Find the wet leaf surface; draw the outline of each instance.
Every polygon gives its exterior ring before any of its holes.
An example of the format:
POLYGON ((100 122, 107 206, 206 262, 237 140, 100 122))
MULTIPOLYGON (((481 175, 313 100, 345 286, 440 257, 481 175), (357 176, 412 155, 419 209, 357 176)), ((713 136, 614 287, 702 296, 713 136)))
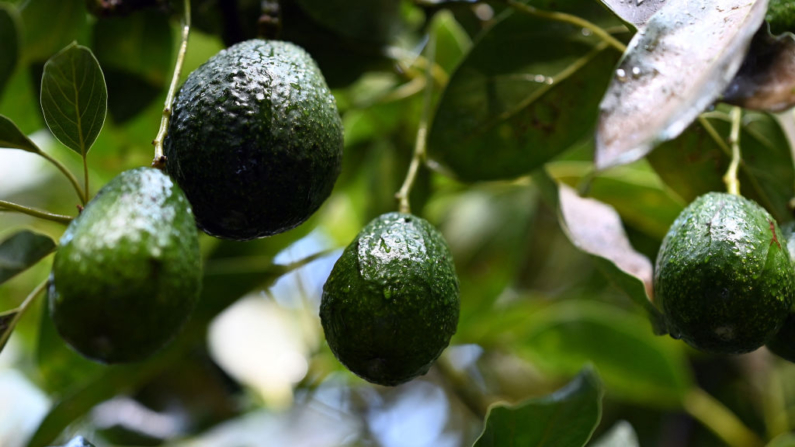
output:
POLYGON ((730 0, 719 2, 704 0, 668 0, 663 8, 653 15, 645 27, 633 37, 602 102, 597 134, 596 165, 601 169, 634 161, 643 157, 659 143, 675 138, 691 124, 699 114, 718 98, 740 68, 751 39, 763 21, 768 0, 730 0))
POLYGON ((654 13, 655 13, 665 4, 665 0, 601 0, 602 4, 610 10, 624 22, 638 28, 642 28, 654 13))

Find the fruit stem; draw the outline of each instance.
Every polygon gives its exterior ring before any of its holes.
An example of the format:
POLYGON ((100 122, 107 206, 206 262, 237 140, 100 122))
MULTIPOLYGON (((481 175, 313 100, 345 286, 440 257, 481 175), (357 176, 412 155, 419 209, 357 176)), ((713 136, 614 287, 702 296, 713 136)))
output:
POLYGON ((729 193, 735 195, 740 195, 740 183, 737 177, 739 165, 741 160, 740 141, 740 132, 742 115, 742 111, 740 107, 733 107, 731 111, 731 131, 729 141, 731 146, 732 158, 731 163, 723 179, 729 193))
POLYGON ((190 0, 183 0, 184 10, 182 34, 180 46, 171 82, 165 102, 159 130, 156 137, 153 142, 155 148, 155 152, 152 167, 163 169, 166 163, 166 159, 163 148, 163 143, 168 131, 168 127, 172 113, 172 106, 177 87, 181 74, 187 49, 188 42, 191 24, 191 11, 190 0))
POLYGON ((700 388, 694 387, 685 395, 683 403, 685 411, 709 429, 731 447, 756 447, 764 445, 758 435, 745 426, 742 421, 719 401, 700 388))
POLYGON ((82 205, 86 205, 88 198, 87 192, 84 192, 77 179, 62 163, 48 154, 40 150, 36 153, 41 156, 50 162, 65 175, 72 185, 76 192, 82 205))
POLYGON ((72 221, 72 217, 61 215, 51 213, 27 207, 11 202, 0 200, 0 211, 10 211, 25 214, 42 219, 56 222, 67 225, 72 221))
POLYGON ((8 340, 16 325, 26 310, 35 298, 44 290, 48 283, 47 279, 40 284, 30 293, 19 307, 15 309, 17 313, 14 316, 12 320, 8 325, 6 330, 0 335, 0 352, 4 348, 8 340))
POLYGON ((429 62, 426 66, 426 81, 422 114, 419 123, 414 152, 406 177, 402 186, 395 196, 399 203, 399 211, 402 213, 411 213, 409 196, 419 170, 420 165, 424 161, 426 152, 427 138, 432 101, 433 85, 433 68, 435 60, 436 42, 436 36, 434 32, 430 32, 427 48, 428 53, 426 58, 429 62))
POLYGON ((504 0, 508 6, 520 12, 540 18, 571 24, 589 30, 595 35, 622 53, 626 51, 627 47, 621 42, 608 33, 607 31, 595 24, 582 18, 570 14, 554 11, 546 11, 538 9, 515 0, 504 0))

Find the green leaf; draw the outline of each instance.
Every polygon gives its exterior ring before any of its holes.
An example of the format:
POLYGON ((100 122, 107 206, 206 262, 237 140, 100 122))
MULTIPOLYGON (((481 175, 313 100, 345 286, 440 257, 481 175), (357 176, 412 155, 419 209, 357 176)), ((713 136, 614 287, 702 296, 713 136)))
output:
POLYGON ((465 56, 472 46, 472 42, 469 36, 460 24, 457 22, 453 13, 444 9, 435 14, 432 23, 430 27, 436 35, 436 43, 435 62, 440 66, 448 73, 452 73, 459 63, 465 56))
POLYGON ((591 255, 595 263, 613 283, 646 311, 656 334, 666 333, 664 317, 651 301, 653 294, 653 267, 651 261, 632 247, 624 229, 619 214, 610 206, 593 199, 580 197, 574 190, 564 185, 557 186, 544 170, 540 170, 533 177, 545 197, 559 213, 559 219, 561 226, 573 244, 582 251, 591 255))
POLYGON ((757 33, 752 42, 751 47, 741 68, 723 94, 722 101, 749 109, 776 112, 787 110, 795 105, 795 36, 789 32, 776 37, 772 36, 766 27, 762 27, 757 33))
POLYGON ((714 1, 700 0, 681 3, 668 1, 648 22, 643 31, 633 37, 601 104, 597 136, 596 165, 600 169, 636 161, 646 155, 659 143, 677 137, 696 119, 699 114, 717 99, 739 69, 752 38, 764 20, 767 0, 723 0, 718 7, 714 1))
POLYGON ((591 447, 640 447, 640 445, 636 434, 631 424, 626 421, 620 421, 615 424, 611 430, 603 435, 598 440, 591 444, 591 447))
POLYGON ((0 96, 13 73, 17 65, 20 47, 19 20, 18 13, 14 7, 6 3, 0 2, 0 52, 3 56, 0 59, 0 96))
POLYGON ((620 19, 634 28, 637 29, 643 28, 653 14, 654 14, 665 4, 665 0, 649 0, 638 2, 629 0, 599 0, 604 5, 620 19))
MULTIPOLYGON (((742 194, 763 206, 780 222, 791 220, 788 201, 795 196, 795 170, 789 142, 778 120, 769 114, 752 112, 744 115, 740 141, 742 160, 739 177, 742 194)), ((722 179, 731 161, 729 149, 719 144, 698 121, 678 138, 662 145, 649 155, 648 160, 661 178, 672 190, 688 203, 707 192, 726 190, 722 179)), ((727 114, 720 112, 709 113, 707 120, 722 138, 728 138, 731 125, 727 114)))
POLYGON ((490 408, 486 418, 484 431, 474 445, 476 447, 520 446, 525 447, 544 446, 567 447, 582 447, 588 442, 601 418, 603 390, 598 375, 590 368, 586 368, 564 388, 546 397, 528 400, 516 405, 496 404, 490 408))
POLYGON ((55 250, 56 245, 52 239, 46 236, 25 230, 14 234, 0 243, 0 284, 3 283, 37 263, 55 250))
POLYGON ((109 92, 108 101, 109 112, 116 122, 123 123, 135 117, 151 103, 160 97, 168 82, 172 65, 173 39, 168 16, 158 11, 147 10, 125 17, 104 18, 95 22, 92 47, 105 75, 109 92))
POLYGON ((795 435, 790 433, 786 433, 777 437, 770 442, 766 447, 795 447, 795 435))
POLYGON ((570 147, 593 129, 597 115, 597 107, 619 55, 596 38, 584 36, 580 27, 550 21, 523 14, 507 11, 496 20, 496 24, 477 39, 472 49, 453 74, 441 98, 428 138, 428 153, 431 163, 444 172, 464 181, 471 181, 513 178, 530 172, 570 147))
POLYGON ((526 323, 529 328, 520 351, 538 368, 549 373, 564 375, 573 374, 589 362, 593 363, 599 371, 611 396, 622 400, 641 404, 655 408, 676 408, 691 386, 692 381, 686 357, 680 345, 670 338, 654 336, 648 329, 648 325, 642 315, 626 312, 615 306, 593 301, 582 301, 568 300, 529 315, 526 323))
POLYGON ((24 27, 24 47, 23 56, 27 62, 43 62, 70 42, 80 37, 86 23, 87 13, 84 0, 27 0, 21 8, 21 14, 24 27))
POLYGON ((90 49, 72 43, 45 63, 41 89, 41 104, 47 124, 54 136, 66 146, 85 157, 101 130, 105 120, 107 108, 107 90, 103 74, 99 64, 90 49))
POLYGON ((7 341, 10 337, 11 332, 15 329, 17 318, 20 312, 19 308, 0 313, 0 341, 3 341, 0 344, 0 353, 3 350, 7 341))
POLYGON ((0 147, 21 149, 30 152, 37 153, 41 150, 17 127, 15 123, 8 118, 0 114, 0 147))

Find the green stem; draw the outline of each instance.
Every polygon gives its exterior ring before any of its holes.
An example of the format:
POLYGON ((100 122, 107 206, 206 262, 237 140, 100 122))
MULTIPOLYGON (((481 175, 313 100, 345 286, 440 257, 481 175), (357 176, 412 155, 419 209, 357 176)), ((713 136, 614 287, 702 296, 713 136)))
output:
POLYGON ((86 204, 90 199, 89 173, 88 168, 87 158, 84 154, 83 159, 84 183, 84 197, 83 204, 86 204))
POLYGON ((615 38, 605 30, 597 25, 584 19, 570 14, 554 11, 546 11, 538 9, 515 0, 504 0, 508 5, 517 11, 540 18, 566 23, 590 30, 594 34, 622 53, 626 51, 626 46, 615 38))
POLYGON ((733 107, 731 113, 731 120, 732 124, 729 142, 731 146, 732 156, 732 161, 723 179, 729 193, 735 195, 740 195, 740 183, 737 177, 739 165, 741 160, 740 141, 740 130, 741 126, 742 112, 740 107, 733 107))
POLYGON ((21 305, 17 308, 17 312, 8 326, 8 329, 2 334, 0 334, 0 351, 5 346, 14 328, 33 300, 44 290, 48 283, 48 280, 45 280, 34 289, 26 298, 21 305))
POLYGON ((10 211, 25 214, 42 219, 56 222, 67 225, 72 221, 72 217, 61 215, 51 213, 27 207, 11 202, 0 200, 0 211, 10 211))
POLYGON ((184 0, 184 8, 183 25, 181 38, 181 42, 171 82, 165 102, 159 130, 153 142, 155 149, 154 159, 151 166, 161 169, 165 167, 166 160, 163 147, 164 141, 168 131, 168 127, 172 112, 172 106, 181 74, 187 49, 191 25, 191 11, 190 0, 184 0))
POLYGON ((480 420, 484 420, 488 411, 488 403, 482 394, 476 392, 474 387, 463 377, 453 370, 446 359, 442 356, 435 364, 436 369, 444 379, 445 383, 453 393, 476 418, 480 420))
POLYGON ((77 179, 62 163, 48 154, 42 151, 36 153, 41 156, 53 164, 59 171, 63 173, 72 185, 76 192, 82 204, 85 205, 87 201, 87 194, 84 192, 77 179))
POLYGON ((742 421, 719 401, 700 388, 695 387, 688 392, 683 401, 684 410, 695 419, 709 429, 731 447, 760 447, 764 444, 758 435, 745 426, 742 421))
POLYGON ((436 38, 435 33, 431 33, 428 42, 428 54, 427 59, 429 62, 426 66, 426 82, 423 109, 419 124, 415 145, 414 153, 404 182, 400 189, 395 196, 399 203, 399 211, 403 213, 411 213, 409 198, 411 190, 415 181, 421 164, 425 157, 426 152, 427 138, 432 100, 433 84, 433 68, 435 59, 436 43, 436 38))

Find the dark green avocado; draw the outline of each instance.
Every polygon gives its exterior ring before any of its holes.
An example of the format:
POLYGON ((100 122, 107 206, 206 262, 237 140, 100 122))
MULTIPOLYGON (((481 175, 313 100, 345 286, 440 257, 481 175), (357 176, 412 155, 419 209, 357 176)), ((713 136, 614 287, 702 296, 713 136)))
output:
MULTIPOLYGON (((785 321, 782 327, 773 338, 766 345, 768 349, 778 356, 791 362, 795 362, 795 309, 791 308, 785 321)), ((782 233, 787 242, 787 247, 791 260, 795 259, 795 221, 791 221, 781 226, 782 233)))
POLYGON ((335 101, 315 63, 305 51, 291 43, 255 39, 240 43, 218 53, 189 76, 176 98, 165 144, 168 172, 184 190, 192 206, 198 226, 210 235, 235 240, 249 240, 277 234, 298 226, 311 216, 329 196, 340 171, 343 142, 342 126, 335 101))
POLYGON ((740 196, 721 193, 709 193, 698 198, 680 214, 665 237, 657 258, 654 282, 655 298, 666 316, 671 335, 682 339, 695 348, 711 353, 736 354, 753 351, 770 340, 782 325, 792 302, 792 295, 795 290, 795 278, 781 231, 769 213, 755 203, 740 196))
POLYGON ((791 0, 770 0, 766 17, 766 19, 769 24, 771 33, 775 35, 787 32, 791 32, 795 31, 795 1, 791 0))
POLYGON ((389 213, 380 216, 368 224, 345 250, 335 265, 323 289, 320 316, 328 344, 339 361, 355 374, 373 383, 392 386, 400 384, 426 373, 448 344, 457 327, 459 312, 459 285, 450 251, 441 234, 428 222, 411 214, 389 213))
POLYGON ((149 356, 169 342, 188 319, 200 291, 202 270, 197 231, 188 201, 180 189, 161 171, 149 167, 124 172, 109 182, 70 225, 60 240, 60 246, 55 256, 49 287, 49 302, 50 312, 58 331, 68 344, 88 358, 107 363, 138 361, 149 356))

